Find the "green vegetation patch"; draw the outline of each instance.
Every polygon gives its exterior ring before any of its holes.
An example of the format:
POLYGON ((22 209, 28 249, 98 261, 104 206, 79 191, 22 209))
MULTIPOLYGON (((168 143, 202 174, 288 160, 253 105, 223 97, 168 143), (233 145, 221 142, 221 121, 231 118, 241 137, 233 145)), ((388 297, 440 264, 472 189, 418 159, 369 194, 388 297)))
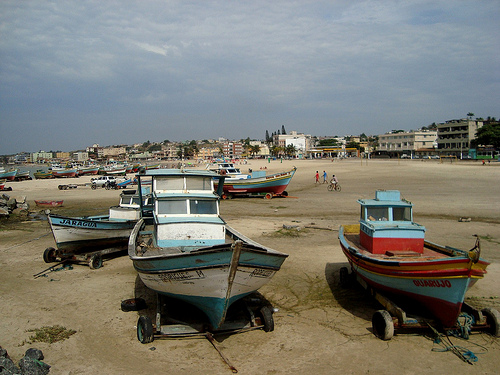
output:
POLYGON ((285 227, 278 230, 271 234, 274 237, 299 237, 303 235, 305 235, 309 232, 307 230, 299 227, 285 227))
POLYGON ((72 335, 76 333, 77 331, 70 329, 57 325, 53 326, 46 326, 39 328, 26 331, 29 332, 34 332, 34 335, 30 336, 30 343, 36 342, 53 343, 67 339, 72 335))

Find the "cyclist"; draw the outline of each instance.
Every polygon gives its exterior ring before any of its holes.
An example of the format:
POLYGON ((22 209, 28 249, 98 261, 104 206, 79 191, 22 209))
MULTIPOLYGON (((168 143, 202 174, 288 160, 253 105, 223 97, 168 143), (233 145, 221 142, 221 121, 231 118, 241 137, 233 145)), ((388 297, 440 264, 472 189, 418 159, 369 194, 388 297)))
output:
POLYGON ((334 185, 334 188, 336 188, 338 183, 338 180, 335 175, 333 175, 331 181, 330 179, 330 183, 334 185))

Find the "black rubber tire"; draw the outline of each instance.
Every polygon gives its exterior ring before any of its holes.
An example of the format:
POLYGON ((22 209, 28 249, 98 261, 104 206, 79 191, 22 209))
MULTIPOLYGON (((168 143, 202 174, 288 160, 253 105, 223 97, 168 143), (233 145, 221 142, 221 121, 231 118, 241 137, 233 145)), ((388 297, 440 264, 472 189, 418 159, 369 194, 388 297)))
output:
POLYGON ((334 189, 334 188, 333 184, 329 184, 327 187, 328 192, 329 191, 333 191, 334 189))
POLYGON ((91 189, 95 190, 97 188, 96 184, 92 184, 91 187, 91 189))
POLYGON ((146 308, 148 306, 147 305, 144 299, 140 298, 133 298, 131 299, 127 299, 122 301, 121 304, 121 310, 125 312, 134 311, 138 311, 146 308))
POLYGON ((379 338, 383 340, 389 340, 393 337, 394 333, 394 324, 391 316, 388 311, 384 310, 378 310, 373 314, 372 319, 372 326, 374 334, 379 338))
POLYGON ((46 248, 43 254, 43 259, 45 263, 49 263, 56 262, 57 258, 56 259, 57 251, 52 247, 46 248))
POLYGON ((282 196, 287 197, 288 196, 288 192, 287 191, 283 191, 281 194, 282 196))
POLYGON ((154 335, 152 322, 150 318, 146 316, 140 316, 137 323, 137 337, 139 341, 143 344, 151 343, 154 339, 154 335))
POLYGON ((268 306, 263 306, 259 311, 260 315, 264 328, 263 328, 265 332, 270 332, 274 330, 274 321, 272 308, 268 306))
POLYGON ((491 327, 486 331, 495 337, 500 337, 500 314, 498 310, 491 308, 486 308, 481 311, 484 316, 486 317, 486 320, 487 324, 491 327))
POLYGON ((341 191, 341 187, 338 183, 335 188, 336 191, 339 192, 341 191))
POLYGON ((88 262, 90 269, 97 269, 101 268, 103 263, 102 256, 99 254, 94 254, 90 256, 89 263, 88 262))

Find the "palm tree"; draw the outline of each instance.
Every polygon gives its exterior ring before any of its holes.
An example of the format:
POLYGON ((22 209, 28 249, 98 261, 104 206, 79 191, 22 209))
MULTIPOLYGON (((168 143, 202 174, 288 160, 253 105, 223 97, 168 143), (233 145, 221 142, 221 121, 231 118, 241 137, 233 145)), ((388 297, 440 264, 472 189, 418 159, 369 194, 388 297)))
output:
POLYGON ((295 156, 297 150, 295 146, 293 144, 289 144, 285 149, 285 155, 290 156, 295 156))

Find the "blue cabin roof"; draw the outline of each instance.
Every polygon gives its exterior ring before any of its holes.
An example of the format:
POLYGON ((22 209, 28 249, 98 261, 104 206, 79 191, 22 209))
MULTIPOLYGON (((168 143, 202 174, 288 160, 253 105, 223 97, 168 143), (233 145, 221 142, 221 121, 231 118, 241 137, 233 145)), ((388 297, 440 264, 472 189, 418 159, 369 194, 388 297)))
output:
POLYGON ((375 199, 359 199, 358 202, 363 206, 394 206, 413 207, 412 203, 401 199, 399 190, 377 190, 375 194, 375 199))

